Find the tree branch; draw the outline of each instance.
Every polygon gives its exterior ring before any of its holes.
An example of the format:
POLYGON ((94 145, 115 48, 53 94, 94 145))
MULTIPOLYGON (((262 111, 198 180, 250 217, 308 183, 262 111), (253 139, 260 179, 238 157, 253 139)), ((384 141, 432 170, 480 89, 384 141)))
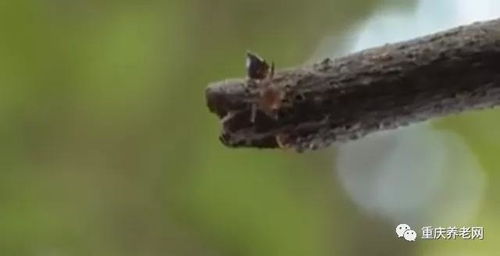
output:
POLYGON ((374 48, 333 60, 326 59, 319 63, 308 66, 279 71, 272 77, 271 88, 285 93, 273 116, 258 106, 262 96, 252 85, 252 80, 248 79, 227 80, 211 84, 206 90, 207 107, 222 119, 223 130, 220 139, 226 145, 232 147, 251 147, 266 148, 289 147, 300 151, 325 147, 333 142, 352 140, 376 131, 393 128, 428 119, 468 110, 497 106, 500 102, 500 19, 491 21, 476 23, 408 41, 374 48), (252 109, 257 106, 257 114, 253 123, 251 119, 252 109))

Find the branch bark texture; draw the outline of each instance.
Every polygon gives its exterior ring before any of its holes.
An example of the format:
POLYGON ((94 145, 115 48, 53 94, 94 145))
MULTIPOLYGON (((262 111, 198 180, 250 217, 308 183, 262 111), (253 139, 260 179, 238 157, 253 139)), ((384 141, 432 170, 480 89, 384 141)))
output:
POLYGON ((366 50, 336 59, 326 59, 316 64, 279 71, 272 77, 271 86, 285 93, 275 117, 258 110, 252 121, 252 108, 259 99, 259 94, 252 90, 249 79, 227 80, 211 84, 206 90, 207 107, 222 120, 221 142, 230 147, 247 147, 270 148, 287 147, 300 151, 325 147, 332 143, 356 139, 373 132, 402 126, 412 123, 468 110, 492 107, 500 104, 500 19, 476 23, 408 41, 383 46, 366 50))

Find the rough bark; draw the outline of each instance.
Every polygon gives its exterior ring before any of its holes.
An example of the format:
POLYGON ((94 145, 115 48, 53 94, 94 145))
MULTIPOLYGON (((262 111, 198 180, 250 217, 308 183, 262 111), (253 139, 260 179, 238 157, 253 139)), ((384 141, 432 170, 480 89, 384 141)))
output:
POLYGON ((333 60, 327 59, 312 65, 279 71, 273 76, 272 87, 286 92, 275 117, 259 110, 254 122, 251 122, 251 109, 259 99, 255 91, 250 89, 250 79, 227 80, 211 84, 206 90, 207 107, 223 120, 222 125, 221 141, 226 145, 232 147, 251 147, 266 148, 289 147, 300 151, 325 147, 334 142, 352 140, 380 130, 395 128, 415 122, 469 110, 497 106, 500 102, 500 19, 460 27, 443 32, 403 42, 370 49, 333 60))

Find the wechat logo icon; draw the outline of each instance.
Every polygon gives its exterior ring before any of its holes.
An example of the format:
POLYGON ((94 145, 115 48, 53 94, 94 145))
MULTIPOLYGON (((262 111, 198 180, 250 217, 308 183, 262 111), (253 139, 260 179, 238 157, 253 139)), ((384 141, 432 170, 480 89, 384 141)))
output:
POLYGON ((410 241, 412 242, 416 241, 417 233, 413 230, 412 230, 410 226, 406 224, 399 224, 396 228, 396 230, 395 230, 398 237, 399 238, 403 237, 406 241, 410 241))

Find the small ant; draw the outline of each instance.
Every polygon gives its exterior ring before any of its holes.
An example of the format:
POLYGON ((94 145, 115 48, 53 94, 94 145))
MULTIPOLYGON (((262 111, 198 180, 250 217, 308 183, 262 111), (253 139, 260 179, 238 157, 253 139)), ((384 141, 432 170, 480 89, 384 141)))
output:
MULTIPOLYGON (((256 89, 258 96, 257 102, 252 104, 251 115, 251 122, 254 123, 256 118, 257 110, 260 110, 273 119, 278 119, 278 115, 277 111, 281 108, 285 95, 285 91, 272 85, 272 80, 274 76, 275 67, 272 61, 270 67, 265 60, 259 56, 251 52, 247 52, 246 68, 249 81, 249 86, 253 85, 256 89)), ((276 134, 275 138, 276 142, 279 147, 284 149, 289 148, 288 141, 289 137, 286 133, 276 134)))
POLYGON ((272 81, 275 72, 274 63, 272 62, 270 66, 263 58, 251 52, 247 52, 246 64, 247 74, 249 81, 249 85, 254 85, 258 96, 257 102, 252 105, 251 122, 255 122, 257 110, 260 110, 272 118, 277 119, 277 112, 282 105, 282 101, 285 95, 285 92, 273 86, 272 81))
MULTIPOLYGON (((274 63, 269 64, 261 57, 251 52, 247 52, 246 57, 246 68, 248 80, 246 84, 248 89, 256 93, 257 97, 256 101, 252 103, 250 121, 254 124, 258 110, 260 110, 268 116, 274 119, 278 119, 278 111, 282 106, 285 95, 285 91, 284 90, 273 85, 272 80, 274 77, 275 70, 274 63)), ((275 136, 276 144, 281 148, 289 148, 289 136, 283 133, 282 133, 275 136)), ((238 113, 230 112, 227 115, 223 117, 221 121, 224 124, 238 113)))

